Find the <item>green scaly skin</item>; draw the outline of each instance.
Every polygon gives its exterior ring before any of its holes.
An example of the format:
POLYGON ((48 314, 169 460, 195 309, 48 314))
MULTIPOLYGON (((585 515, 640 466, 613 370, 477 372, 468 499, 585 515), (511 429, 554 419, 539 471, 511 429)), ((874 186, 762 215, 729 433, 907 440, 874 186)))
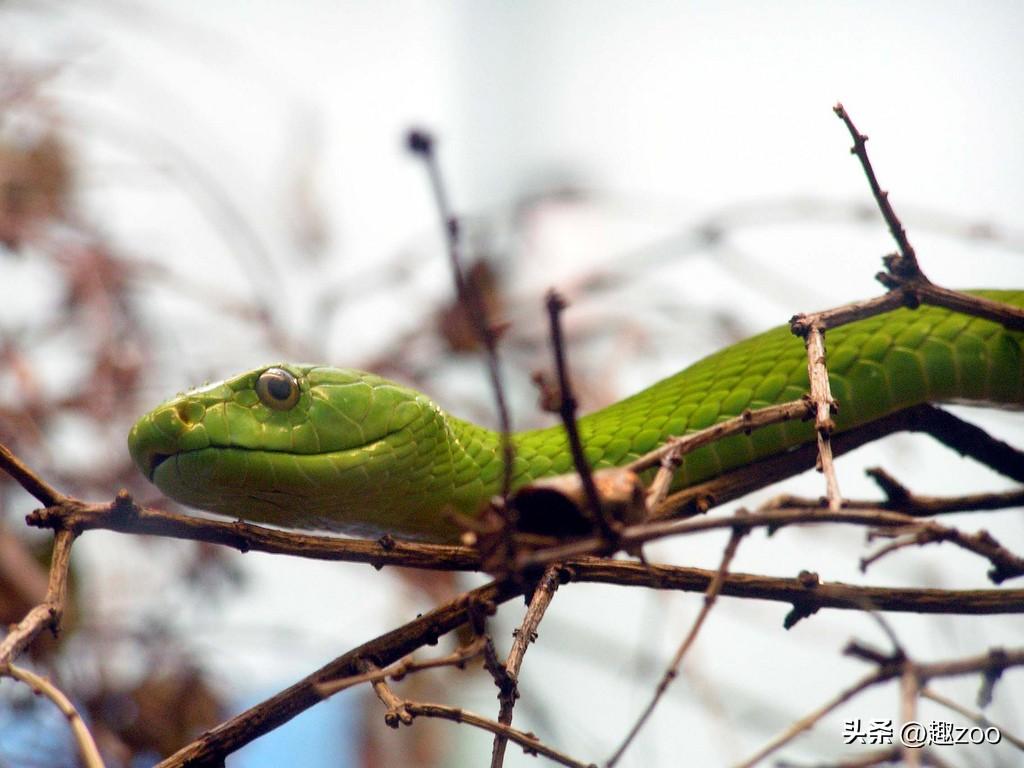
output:
MULTIPOLYGON (((164 494, 186 504, 224 515, 293 528, 318 528, 365 536, 392 535, 447 542, 459 533, 445 512, 477 513, 498 488, 502 474, 498 434, 449 415, 422 394, 369 373, 318 366, 279 364, 298 379, 301 395, 290 410, 272 410, 262 404, 253 386, 265 367, 179 396, 142 417, 131 430, 128 447, 137 466, 164 494)), ((840 405, 836 428, 845 430, 923 401, 959 401, 1024 408, 1024 335, 990 322, 930 306, 914 310, 902 309, 829 331, 826 338, 831 389, 840 405)), ((797 399, 807 391, 806 355, 802 341, 781 326, 724 349, 637 394, 578 420, 587 458, 598 468, 624 464, 651 450, 668 437, 699 429, 751 409, 797 399)), ((724 439, 687 455, 673 487, 690 485, 814 439, 810 423, 791 422, 724 439)), ((515 434, 514 486, 571 469, 571 459, 562 426, 515 434)), ((1023 307, 1024 291, 976 291, 979 295, 1023 307)))

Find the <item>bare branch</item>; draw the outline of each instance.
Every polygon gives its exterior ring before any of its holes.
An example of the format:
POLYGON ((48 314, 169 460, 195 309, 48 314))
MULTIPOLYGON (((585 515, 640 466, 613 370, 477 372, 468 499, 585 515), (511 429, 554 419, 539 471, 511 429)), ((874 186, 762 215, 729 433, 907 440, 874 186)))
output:
POLYGON ((67 601, 68 579, 72 544, 77 534, 70 531, 60 531, 55 535, 47 590, 43 603, 31 609, 27 615, 12 629, 0 644, 0 667, 11 663, 45 628, 50 628, 56 635, 67 601))
POLYGON ((576 420, 577 405, 571 384, 565 352, 560 320, 560 313, 566 306, 564 299, 554 290, 549 290, 546 297, 546 306, 549 318, 551 338, 558 382, 559 396, 559 411, 564 427, 576 471, 580 478, 586 496, 588 511, 601 534, 606 540, 614 540, 615 532, 612 522, 608 518, 594 484, 591 468, 584 454, 576 420))
MULTIPOLYGON (((509 413, 497 353, 498 335, 487 317, 478 292, 470 289, 461 264, 461 246, 458 220, 453 214, 435 152, 433 135, 421 130, 409 131, 407 141, 410 151, 422 158, 427 168, 436 204, 447 243, 449 259, 458 299, 463 306, 486 352, 487 365, 499 417, 503 463, 503 478, 501 496, 506 500, 511 490, 514 454, 509 413)), ((499 512, 504 515, 510 514, 506 503, 499 512)))
POLYGON ((900 252, 901 260, 897 271, 907 276, 918 275, 923 278, 919 268, 915 252, 908 239, 903 226, 888 200, 888 192, 883 191, 878 182, 866 150, 867 137, 858 131, 841 103, 834 107, 835 114, 844 122, 854 141, 854 145, 851 152, 857 156, 861 163, 875 199, 900 252))
POLYGON ((62 505, 37 510, 26 517, 29 524, 39 527, 80 532, 92 529, 102 529, 133 534, 153 535, 220 544, 242 552, 257 551, 316 559, 367 563, 378 569, 386 565, 444 570, 477 570, 480 566, 479 553, 468 547, 400 541, 386 535, 377 540, 350 539, 324 535, 318 536, 278 530, 240 521, 227 522, 137 506, 126 491, 122 491, 111 504, 88 504, 74 500, 62 505))
POLYGON ((720 565, 708 587, 702 608, 692 626, 680 645, 657 687, 650 701, 623 741, 609 759, 607 763, 608 768, 615 766, 651 715, 664 694, 678 675, 683 658, 695 639, 717 598, 721 590, 729 566, 736 553, 739 543, 746 531, 735 528, 724 550, 720 565))
POLYGON ((417 661, 411 656, 402 659, 383 669, 374 668, 360 674, 317 684, 316 691, 323 698, 327 698, 341 691, 363 683, 388 679, 399 680, 410 674, 424 670, 448 666, 464 667, 465 662, 483 653, 484 638, 478 638, 466 646, 461 646, 449 655, 425 661, 417 661))
MULTIPOLYGON (((515 702, 519 696, 518 687, 518 675, 529 644, 536 640, 538 627, 560 583, 561 573, 557 566, 550 566, 545 572, 535 589, 529 606, 520 626, 515 633, 513 643, 506 660, 505 667, 507 678, 512 684, 506 688, 498 690, 500 703, 498 722, 505 725, 511 724, 515 702)), ((493 741, 491 764, 492 768, 500 768, 503 764, 507 738, 497 733, 493 741)))
POLYGON ((521 592, 509 583, 492 582, 468 592, 412 621, 351 650, 274 696, 217 726, 160 763, 158 768, 213 766, 222 763, 223 758, 270 731, 322 700, 317 690, 317 684, 362 673, 359 664, 370 659, 379 666, 390 664, 420 647, 433 641, 466 622, 470 605, 495 606, 510 599, 521 592))
POLYGON ((462 709, 433 703, 404 702, 405 709, 411 716, 423 716, 444 719, 473 726, 500 736, 521 746, 524 752, 529 755, 541 755, 559 764, 573 768, 598 768, 594 763, 583 763, 545 745, 534 734, 521 731, 462 709))
POLYGON ((41 503, 47 506, 58 504, 65 499, 64 495, 53 488, 44 481, 4 445, 0 442, 0 469, 5 472, 41 503))
POLYGON ((1024 751, 1024 740, 1011 733, 1005 726, 993 723, 982 713, 973 711, 963 707, 954 701, 925 686, 921 691, 921 695, 947 708, 960 714, 969 720, 982 727, 995 727, 999 730, 1001 737, 1014 746, 1019 750, 1024 751))
POLYGON ((5 663, 0 669, 0 674, 5 674, 30 686, 35 693, 50 699, 67 719, 72 730, 82 762, 86 768, 106 768, 92 735, 78 711, 62 691, 46 679, 27 669, 5 663))

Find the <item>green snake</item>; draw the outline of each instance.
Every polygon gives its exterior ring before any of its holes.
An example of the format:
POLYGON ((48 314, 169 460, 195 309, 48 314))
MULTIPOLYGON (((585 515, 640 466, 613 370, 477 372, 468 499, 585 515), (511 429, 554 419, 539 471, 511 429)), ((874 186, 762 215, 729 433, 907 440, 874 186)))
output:
MULTIPOLYGON (((448 414, 420 392, 366 372, 321 366, 277 363, 181 394, 138 419, 127 440, 134 463, 169 498, 219 514, 291 528, 314 528, 366 536, 392 535, 431 541, 452 541, 459 533, 450 511, 474 516, 500 488, 503 472, 500 434, 448 414)), ((835 428, 843 431, 924 401, 955 401, 1024 408, 1024 333, 1008 331, 997 323, 929 306, 899 309, 830 330, 826 335, 830 388, 839 405, 835 428)), ((805 345, 785 325, 734 344, 628 398, 579 419, 578 426, 586 456, 594 467, 626 464, 671 437, 707 427, 744 411, 800 398, 808 389, 805 345)), ((815 439, 812 423, 793 421, 722 439, 687 455, 672 487, 682 488, 815 439)), ((572 461, 563 426, 514 433, 513 488, 545 476, 572 471, 572 461)), ((976 294, 1024 308, 1024 291, 986 290, 976 294)))

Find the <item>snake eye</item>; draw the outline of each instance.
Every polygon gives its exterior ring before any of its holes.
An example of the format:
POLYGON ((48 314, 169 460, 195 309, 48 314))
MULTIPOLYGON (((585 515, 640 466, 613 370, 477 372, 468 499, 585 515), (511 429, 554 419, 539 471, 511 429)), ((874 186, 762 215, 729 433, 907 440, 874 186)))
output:
POLYGON ((282 411, 291 409, 298 401, 300 395, 298 382, 292 374, 280 368, 269 368, 262 373, 257 380, 255 390, 261 402, 269 408, 282 411))

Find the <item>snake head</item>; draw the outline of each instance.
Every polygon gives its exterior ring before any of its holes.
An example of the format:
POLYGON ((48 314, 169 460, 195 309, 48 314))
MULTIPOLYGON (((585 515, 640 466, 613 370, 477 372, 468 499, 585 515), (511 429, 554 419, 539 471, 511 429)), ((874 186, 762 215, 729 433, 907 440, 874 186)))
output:
POLYGON ((442 420, 437 407, 422 394, 369 373, 309 365, 274 364, 181 394, 141 417, 131 429, 127 442, 135 465, 166 495, 183 503, 222 514, 266 521, 290 527, 332 528, 349 532, 376 531, 380 525, 364 526, 359 522, 369 502, 386 504, 397 500, 379 496, 387 475, 401 476, 398 463, 417 450, 437 449, 415 439, 418 432, 428 432, 418 426, 442 420))

